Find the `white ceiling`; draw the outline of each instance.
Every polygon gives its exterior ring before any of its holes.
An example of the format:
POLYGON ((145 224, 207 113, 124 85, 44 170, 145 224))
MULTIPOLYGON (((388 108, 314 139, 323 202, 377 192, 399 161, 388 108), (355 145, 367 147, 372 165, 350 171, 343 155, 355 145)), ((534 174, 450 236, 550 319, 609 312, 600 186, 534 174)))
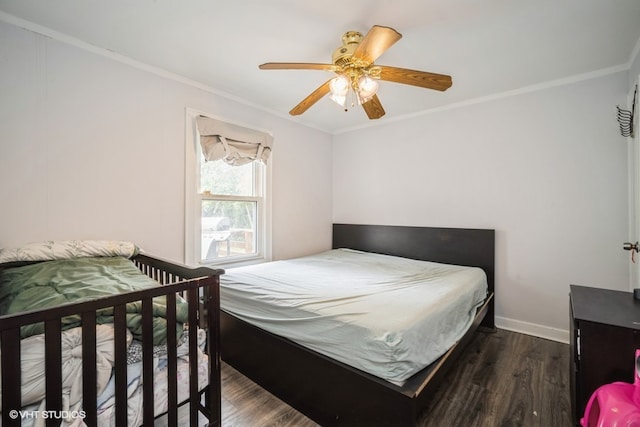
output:
POLYGON ((372 123, 360 108, 344 111, 326 97, 294 120, 331 133, 398 119, 448 105, 604 70, 626 68, 637 51, 640 37, 640 0, 327 0, 319 1, 295 0, 0 0, 0 19, 38 29, 40 25, 61 38, 75 39, 192 80, 212 89, 286 117, 290 109, 332 76, 325 71, 293 70, 258 70, 258 65, 265 62, 331 62, 331 52, 341 44, 341 35, 349 29, 366 33, 373 24, 394 27, 404 37, 380 57, 375 63, 452 75, 453 85, 446 93, 381 81, 379 96, 387 115, 372 123))

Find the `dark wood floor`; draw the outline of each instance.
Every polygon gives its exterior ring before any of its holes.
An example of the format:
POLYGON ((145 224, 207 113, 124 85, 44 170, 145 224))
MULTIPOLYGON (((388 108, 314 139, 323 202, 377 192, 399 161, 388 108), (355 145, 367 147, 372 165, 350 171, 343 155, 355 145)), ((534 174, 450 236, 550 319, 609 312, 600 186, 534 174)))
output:
MULTIPOLYGON (((502 330, 493 333, 479 332, 455 367, 449 372, 446 379, 435 395, 432 402, 420 417, 420 426, 441 426, 490 427, 525 426, 556 427, 571 426, 571 413, 569 389, 569 345, 502 330)), ((305 427, 318 425, 247 379, 228 365, 223 364, 222 379, 223 396, 222 407, 222 426, 254 427, 279 426, 305 427)))

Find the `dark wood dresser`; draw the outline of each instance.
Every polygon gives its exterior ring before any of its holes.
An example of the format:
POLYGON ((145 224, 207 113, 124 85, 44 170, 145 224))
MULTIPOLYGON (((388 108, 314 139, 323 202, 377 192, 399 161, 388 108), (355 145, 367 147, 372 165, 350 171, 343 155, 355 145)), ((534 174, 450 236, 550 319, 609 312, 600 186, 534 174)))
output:
POLYGON ((581 286, 570 285, 570 319, 571 349, 570 372, 572 408, 575 425, 579 425, 579 420, 583 415, 586 404, 591 395, 599 386, 616 381, 633 382, 634 377, 635 350, 640 348, 640 301, 634 300, 632 293, 581 286))

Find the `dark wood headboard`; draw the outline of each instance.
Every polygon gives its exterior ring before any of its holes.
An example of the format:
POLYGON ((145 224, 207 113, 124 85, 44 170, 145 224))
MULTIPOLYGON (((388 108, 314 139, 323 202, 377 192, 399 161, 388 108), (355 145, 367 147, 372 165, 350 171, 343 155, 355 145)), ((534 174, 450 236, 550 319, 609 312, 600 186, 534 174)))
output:
POLYGON ((494 293, 495 261, 495 229, 470 229, 375 225, 349 224, 333 224, 333 249, 346 248, 428 261, 459 265, 478 267, 482 268, 487 275, 489 291, 494 293))

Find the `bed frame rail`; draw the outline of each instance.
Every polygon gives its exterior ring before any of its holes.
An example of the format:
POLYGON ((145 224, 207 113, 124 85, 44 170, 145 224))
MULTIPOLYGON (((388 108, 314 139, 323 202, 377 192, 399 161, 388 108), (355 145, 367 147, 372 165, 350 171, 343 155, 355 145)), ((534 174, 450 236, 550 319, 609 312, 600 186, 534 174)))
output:
MULTIPOLYGON (((83 390, 82 413, 65 415, 81 416, 88 426, 97 426, 96 329, 96 311, 106 308, 113 308, 114 323, 115 379, 115 416, 117 425, 127 425, 126 303, 137 302, 142 303, 143 425, 154 425, 152 299, 164 295, 167 300, 167 331, 176 329, 176 301, 178 293, 188 301, 188 324, 204 326, 207 331, 208 385, 204 390, 204 404, 202 404, 202 394, 198 389, 197 334, 189 334, 190 386, 188 400, 178 403, 177 382, 177 338, 175 333, 167 333, 168 385, 168 410, 166 414, 168 425, 178 425, 178 407, 188 403, 191 426, 198 426, 198 412, 207 417, 211 426, 220 426, 221 420, 219 297, 219 276, 224 271, 205 268, 191 268, 144 255, 138 255, 132 260, 142 272, 164 285, 153 288, 87 301, 0 317, 0 329, 2 409, 2 423, 5 427, 21 425, 22 412, 21 393, 21 374, 20 327, 44 321, 45 335, 46 414, 36 414, 36 416, 48 416, 46 426, 59 425, 62 408, 62 381, 61 318, 77 314, 81 317, 83 390)), ((32 412, 25 415, 33 417, 32 412)))

